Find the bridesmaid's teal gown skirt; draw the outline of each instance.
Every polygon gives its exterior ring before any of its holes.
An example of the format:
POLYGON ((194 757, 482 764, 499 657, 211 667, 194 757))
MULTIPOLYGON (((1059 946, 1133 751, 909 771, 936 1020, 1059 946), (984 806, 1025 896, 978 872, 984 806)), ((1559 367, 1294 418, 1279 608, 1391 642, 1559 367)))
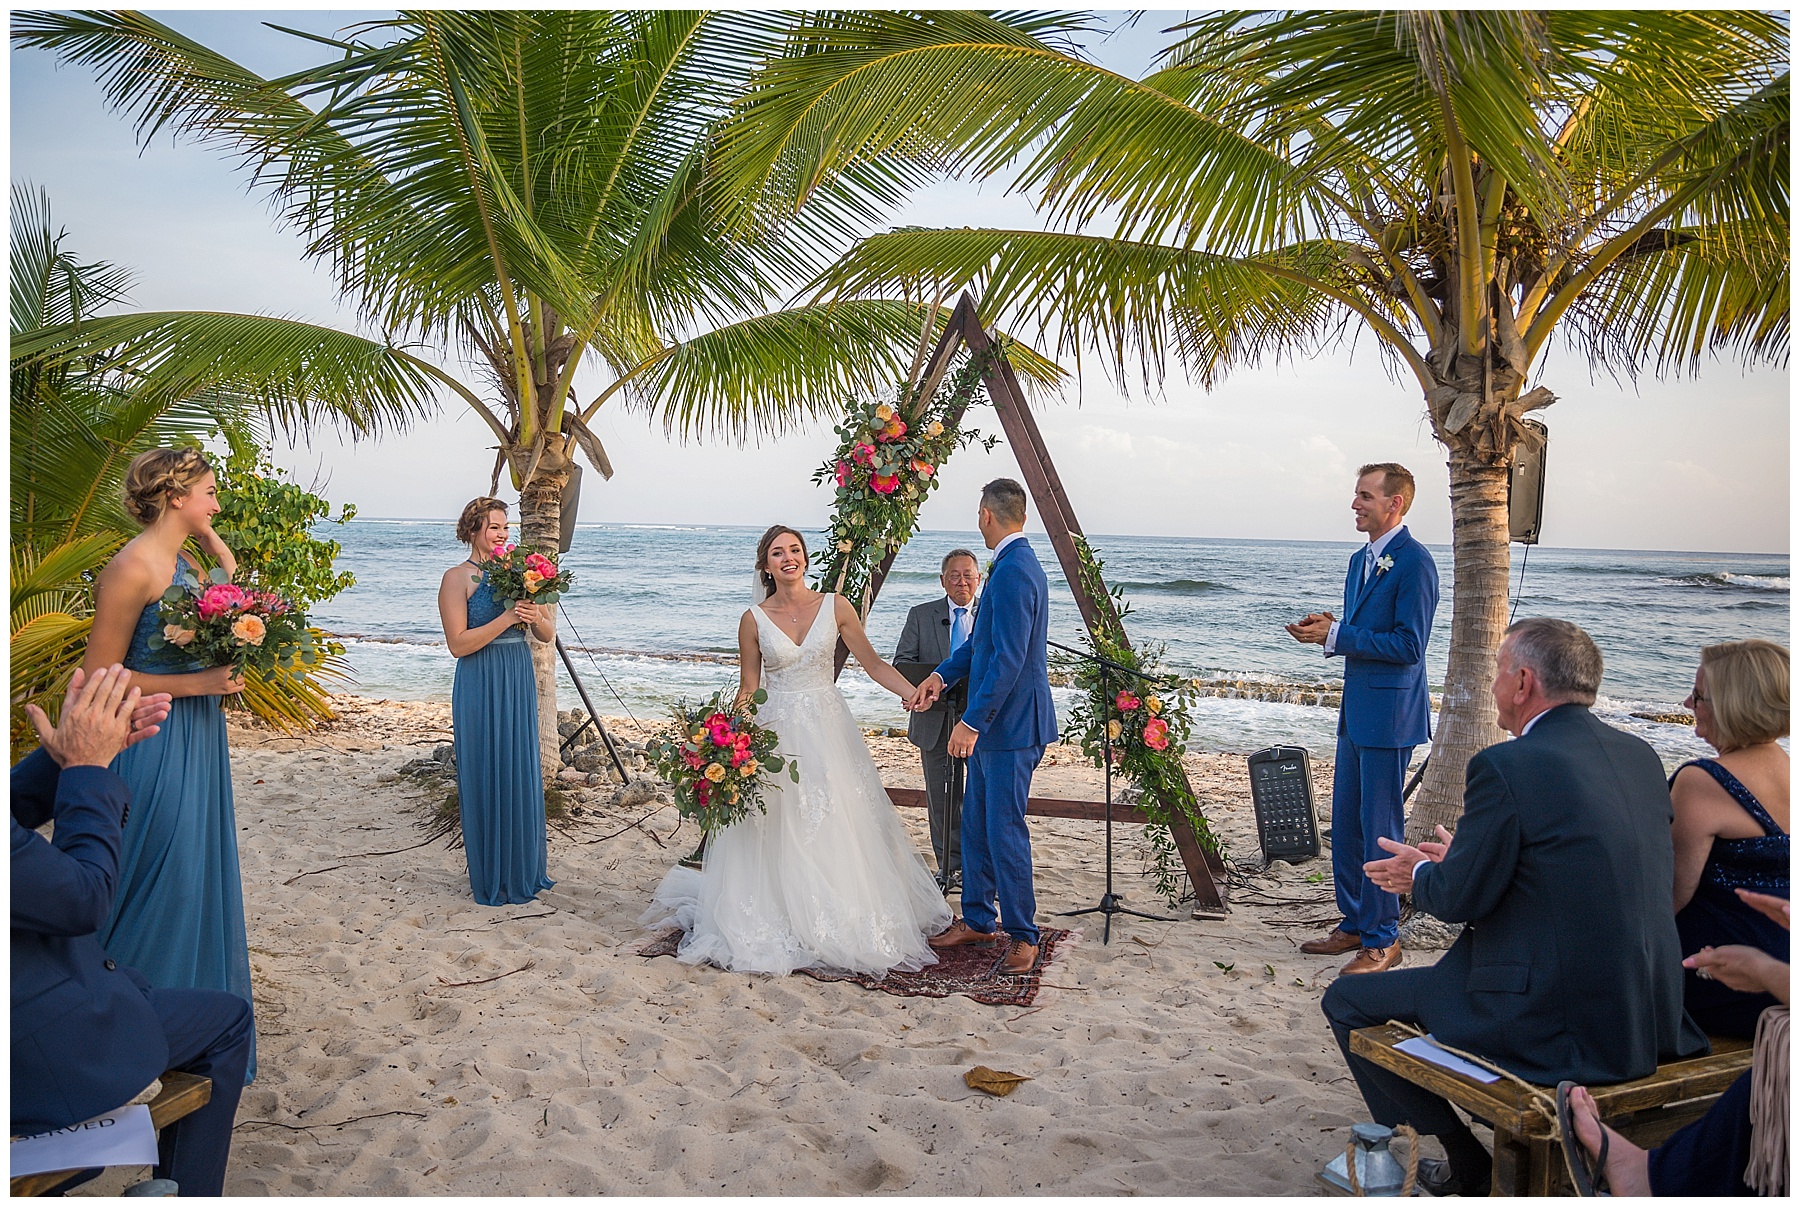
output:
MULTIPOLYGON (((123 751, 111 765, 130 790, 130 811, 123 830, 119 882, 111 915, 98 935, 111 958, 138 970, 156 987, 222 989, 253 1003, 226 725, 218 696, 176 699, 158 734, 123 751)), ((174 650, 151 651, 145 641, 155 625, 157 605, 146 608, 125 660, 130 668, 155 673, 178 673, 195 669, 174 650)), ((253 1049, 245 1084, 255 1077, 256 1063, 253 1049)), ((182 562, 176 581, 187 571, 182 562)))
MULTIPOLYGON (((454 748, 462 829, 471 888, 476 902, 490 906, 525 903, 555 883, 547 875, 546 828, 537 717, 538 696, 531 655, 522 633, 515 628, 457 662, 453 687, 454 748)), ((484 580, 469 599, 468 614, 471 629, 490 622, 502 612, 484 580)))

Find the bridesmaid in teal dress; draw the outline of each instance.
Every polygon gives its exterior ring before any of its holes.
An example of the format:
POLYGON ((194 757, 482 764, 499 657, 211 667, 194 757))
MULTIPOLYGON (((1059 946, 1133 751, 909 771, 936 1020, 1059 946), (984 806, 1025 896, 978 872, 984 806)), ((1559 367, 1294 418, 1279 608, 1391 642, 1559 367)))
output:
MULTIPOLYGON (((223 989, 252 1001, 227 735, 219 698, 243 689, 228 667, 205 667, 183 656, 176 647, 152 652, 147 641, 157 628, 159 599, 172 583, 195 584, 197 564, 181 554, 189 540, 233 574, 237 560, 210 526, 219 509, 213 472, 202 454, 192 449, 157 449, 138 456, 127 470, 124 505, 143 530, 116 554, 97 578, 95 616, 82 666, 88 673, 121 662, 144 693, 168 692, 174 700, 160 733, 123 751, 111 766, 130 788, 130 815, 123 834, 118 886, 111 915, 98 934, 110 957, 141 972, 157 987, 223 989)), ((255 1076, 254 1052, 245 1083, 255 1076)))
POLYGON ((458 658, 452 693, 455 759, 462 830, 472 893, 479 904, 494 906, 525 903, 555 883, 546 875, 546 827, 538 725, 538 694, 531 654, 520 625, 528 626, 539 641, 552 641, 555 627, 548 607, 521 602, 505 608, 494 598, 483 567, 509 534, 505 502, 484 496, 468 503, 457 525, 457 538, 470 546, 470 558, 445 572, 439 592, 440 615, 450 651, 458 658))

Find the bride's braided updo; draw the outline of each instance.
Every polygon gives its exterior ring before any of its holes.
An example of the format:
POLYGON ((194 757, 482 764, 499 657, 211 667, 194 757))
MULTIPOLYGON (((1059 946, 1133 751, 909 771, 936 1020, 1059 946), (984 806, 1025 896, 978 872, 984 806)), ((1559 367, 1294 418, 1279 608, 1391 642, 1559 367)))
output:
POLYGON ((123 483, 123 501, 127 513, 142 526, 148 527, 161 516, 172 499, 185 497, 200 480, 213 472, 207 458, 196 449, 182 447, 153 449, 136 456, 128 467, 123 483))
POLYGON ((774 593, 776 588, 773 576, 769 574, 766 564, 771 546, 776 539, 783 535, 791 535, 800 541, 804 558, 810 561, 804 536, 796 528, 780 525, 769 527, 758 542, 756 557, 756 572, 765 597, 774 593))

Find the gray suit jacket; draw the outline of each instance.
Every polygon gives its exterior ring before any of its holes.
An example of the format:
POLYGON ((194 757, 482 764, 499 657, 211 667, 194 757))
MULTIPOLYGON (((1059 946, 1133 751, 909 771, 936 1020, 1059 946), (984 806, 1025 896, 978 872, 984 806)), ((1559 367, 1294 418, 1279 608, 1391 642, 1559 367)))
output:
MULTIPOLYGON (((916 662, 937 665, 950 655, 951 605, 947 597, 941 595, 936 599, 913 607, 909 611, 895 651, 894 662, 916 662)), ((948 711, 940 710, 910 714, 908 728, 908 739, 920 749, 931 749, 944 744, 955 721, 948 711)), ((978 598, 973 606, 980 606, 978 598)))

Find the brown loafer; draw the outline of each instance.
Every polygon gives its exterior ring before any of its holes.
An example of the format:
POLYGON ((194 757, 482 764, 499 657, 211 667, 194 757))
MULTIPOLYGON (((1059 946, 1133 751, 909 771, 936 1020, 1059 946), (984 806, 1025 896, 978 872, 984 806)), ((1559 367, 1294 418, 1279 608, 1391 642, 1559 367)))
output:
POLYGON ((1312 955, 1336 955, 1355 950, 1362 946, 1360 935, 1335 927, 1327 936, 1302 943, 1299 948, 1302 953, 1312 955))
POLYGON ((1352 975, 1385 971, 1398 967, 1403 961, 1403 954, 1399 942, 1395 943, 1385 948, 1361 947, 1356 956, 1340 970, 1340 975, 1352 975))
POLYGON ((1004 936, 998 932, 981 932, 967 925, 963 919, 957 918, 947 930, 938 935, 928 938, 928 944, 934 948, 946 948, 974 944, 991 944, 999 941, 1004 936))
POLYGON ((1000 973, 1007 975, 1020 975, 1028 973, 1035 967, 1039 953, 1039 946, 1014 939, 1000 967, 1000 973))

